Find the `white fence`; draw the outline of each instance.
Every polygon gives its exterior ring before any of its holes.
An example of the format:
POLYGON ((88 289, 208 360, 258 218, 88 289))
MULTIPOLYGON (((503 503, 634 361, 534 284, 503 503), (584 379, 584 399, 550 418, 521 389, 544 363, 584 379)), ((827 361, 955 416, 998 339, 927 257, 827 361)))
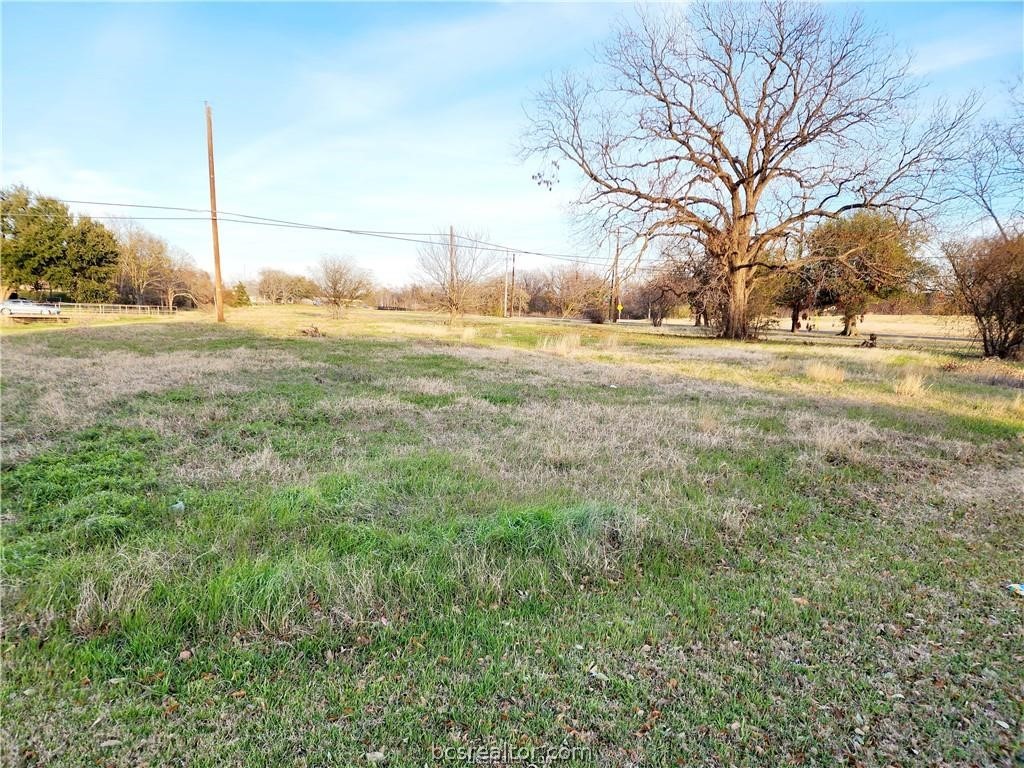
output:
POLYGON ((56 302, 55 306, 59 307, 62 314, 74 315, 80 314, 119 315, 137 315, 146 316, 169 315, 175 314, 178 310, 173 307, 169 308, 160 306, 90 303, 72 303, 56 302))

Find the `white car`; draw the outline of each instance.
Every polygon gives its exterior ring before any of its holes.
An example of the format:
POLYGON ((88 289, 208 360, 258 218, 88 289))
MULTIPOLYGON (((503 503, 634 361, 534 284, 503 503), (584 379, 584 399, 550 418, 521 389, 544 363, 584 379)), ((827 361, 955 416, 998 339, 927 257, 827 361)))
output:
POLYGON ((16 315, 60 315, 60 309, 54 306, 40 303, 25 299, 9 299, 0 304, 0 314, 7 316, 16 315))

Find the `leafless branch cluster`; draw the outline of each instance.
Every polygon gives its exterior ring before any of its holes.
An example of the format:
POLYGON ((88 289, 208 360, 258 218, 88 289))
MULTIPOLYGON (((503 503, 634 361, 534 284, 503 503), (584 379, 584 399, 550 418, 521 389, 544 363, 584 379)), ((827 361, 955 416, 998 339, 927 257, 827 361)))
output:
POLYGON ((958 175, 956 189, 976 209, 995 226, 1002 238, 1008 241, 1023 230, 1024 212, 1024 79, 1010 91, 1011 110, 1004 119, 986 121, 973 132, 958 175))
POLYGON ((117 290, 123 300, 139 304, 154 300, 169 307, 174 306, 176 299, 183 298, 192 304, 199 306, 211 304, 213 300, 213 283, 208 273, 198 268, 188 253, 175 247, 131 221, 126 221, 116 231, 119 249, 117 280, 117 290))

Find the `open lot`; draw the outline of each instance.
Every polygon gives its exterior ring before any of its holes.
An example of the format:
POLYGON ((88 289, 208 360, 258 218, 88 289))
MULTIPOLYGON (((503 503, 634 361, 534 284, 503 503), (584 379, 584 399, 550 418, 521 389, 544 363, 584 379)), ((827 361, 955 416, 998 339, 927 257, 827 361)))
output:
POLYGON ((960 344, 865 349, 802 337, 733 344, 648 327, 471 318, 451 329, 429 314, 357 312, 337 321, 314 307, 234 310, 223 328, 199 316, 87 327, 9 329, 3 336, 4 745, 10 765, 467 765, 464 749, 494 746, 544 759, 546 747, 564 745, 551 765, 1009 765, 1024 757, 1024 601, 1002 587, 1024 575, 1024 365, 969 358, 960 344), (327 338, 297 336, 316 324, 327 338))

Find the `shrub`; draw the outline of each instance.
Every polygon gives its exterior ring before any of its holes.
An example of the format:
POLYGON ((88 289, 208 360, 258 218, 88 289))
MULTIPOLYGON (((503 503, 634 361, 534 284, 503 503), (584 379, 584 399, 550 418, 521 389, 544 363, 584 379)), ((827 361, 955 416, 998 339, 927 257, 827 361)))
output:
POLYGON ((1024 345, 1024 233, 1008 237, 981 238, 971 241, 950 242, 943 245, 943 251, 951 267, 956 295, 964 310, 974 317, 985 356, 1016 358, 1021 356, 1024 345))

